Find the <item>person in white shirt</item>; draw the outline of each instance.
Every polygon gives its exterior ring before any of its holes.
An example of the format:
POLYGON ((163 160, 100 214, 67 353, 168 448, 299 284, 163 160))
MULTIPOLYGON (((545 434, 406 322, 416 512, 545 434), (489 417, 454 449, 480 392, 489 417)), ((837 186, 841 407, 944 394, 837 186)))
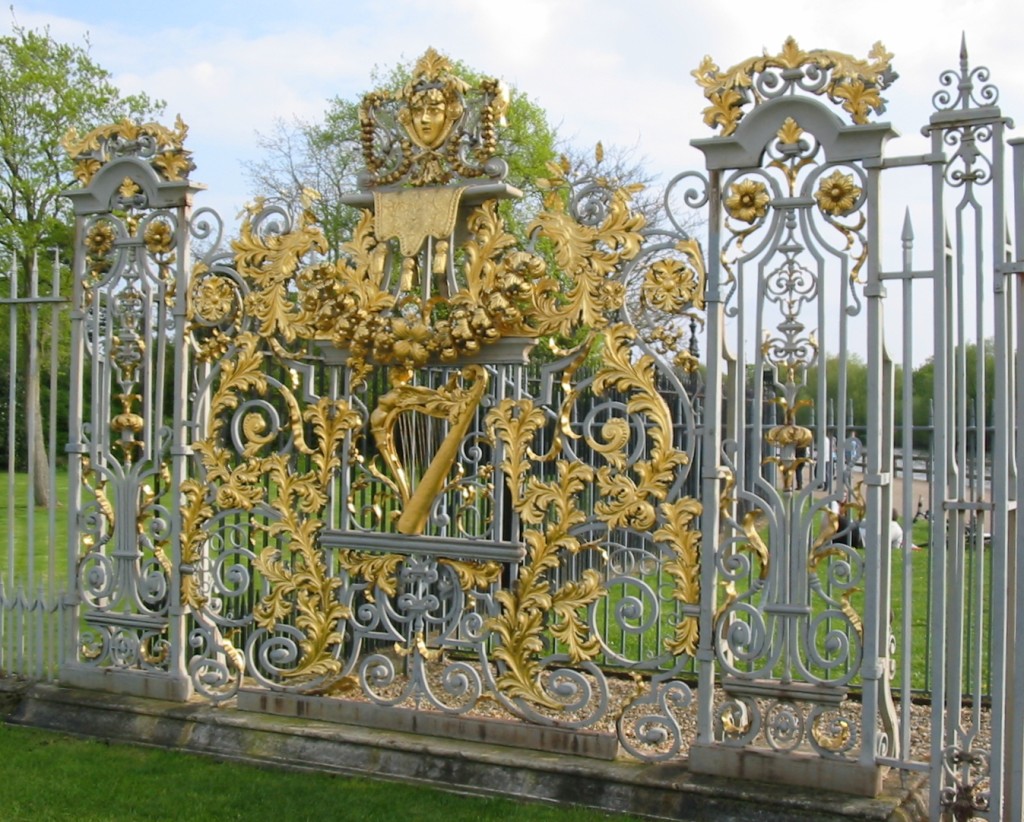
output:
POLYGON ((891 549, 898 549, 903 548, 904 532, 897 519, 897 512, 895 508, 892 511, 892 517, 889 524, 889 539, 891 549))

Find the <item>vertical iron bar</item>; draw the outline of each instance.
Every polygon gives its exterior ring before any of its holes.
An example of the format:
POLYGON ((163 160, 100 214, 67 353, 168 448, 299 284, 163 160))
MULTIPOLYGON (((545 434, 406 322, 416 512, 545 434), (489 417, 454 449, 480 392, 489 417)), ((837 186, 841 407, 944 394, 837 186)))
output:
MULTIPOLYGON (((51 280, 51 295, 53 299, 50 312, 50 358, 48 444, 49 482, 50 504, 48 510, 48 550, 46 611, 56 606, 56 590, 57 549, 56 542, 56 513, 58 504, 57 485, 57 413, 60 321, 61 315, 59 302, 60 290, 59 250, 55 248, 51 280)), ((55 675, 59 659, 59 653, 55 640, 56 620, 47 620, 48 628, 47 645, 49 652, 47 659, 47 668, 51 676, 55 675)))
MULTIPOLYGON (((28 477, 26 511, 26 588, 30 597, 35 585, 35 526, 37 518, 36 510, 36 436, 39 423, 35 413, 37 407, 41 405, 41 378, 39 372, 38 331, 38 254, 34 251, 30 268, 28 301, 28 370, 26 376, 34 387, 34 403, 25 409, 28 477)), ((31 394, 26 390, 26 405, 31 394)))
MULTIPOLYGON (((947 318, 949 313, 947 286, 952 273, 947 234, 943 217, 944 189, 944 164, 936 164, 932 169, 932 221, 933 265, 936 275, 933 280, 933 323, 935 330, 934 372, 933 376, 934 452, 929 554, 931 583, 930 614, 931 635, 935 635, 930 654, 932 688, 930 808, 939 809, 944 776, 942 765, 946 736, 945 710, 946 692, 945 670, 946 666, 945 640, 947 629, 946 607, 946 528, 945 493, 949 475, 948 450, 948 384, 946 358, 948 339, 947 318)), ((943 155, 942 132, 936 128, 931 131, 932 153, 943 155)))
MULTIPOLYGON (((864 644, 861 674, 864 685, 863 693, 861 762, 866 768, 875 764, 881 691, 887 681, 880 658, 880 639, 888 627, 888 575, 880 570, 889 563, 888 533, 883 534, 883 507, 889 495, 887 470, 891 470, 891 429, 882 403, 893 395, 891 383, 886 377, 887 366, 884 348, 882 313, 886 291, 879 275, 880 235, 878 199, 880 170, 877 166, 868 168, 867 282, 864 289, 867 311, 867 347, 868 369, 866 454, 865 479, 866 533, 865 546, 878 545, 878 550, 865 552, 864 644)), ((844 320, 840 332, 844 347, 847 324, 844 320)))
MULTIPOLYGON (((974 719, 979 730, 982 722, 981 693, 986 650, 991 667, 988 673, 992 735, 990 754, 990 786, 992 808, 1001 809, 1004 802, 1006 693, 1006 630, 1008 613, 1007 532, 1009 517, 1009 460, 1013 421, 1009 399, 1010 380, 1009 375, 1010 357, 1001 355, 1004 351, 1009 355, 1008 298, 1009 277, 1001 270, 1007 255, 1005 228, 1005 203, 1004 180, 1005 170, 1004 123, 999 119, 992 125, 992 184, 993 188, 992 251, 995 373, 993 409, 995 428, 993 439, 991 483, 988 488, 988 500, 992 505, 990 549, 992 580, 988 613, 989 643, 985 643, 985 542, 983 533, 978 533, 975 543, 979 558, 979 585, 977 610, 978 670, 975 680, 974 719)), ((977 382, 979 480, 977 484, 979 501, 986 499, 986 474, 985 465, 987 422, 985 407, 987 390, 985 368, 985 347, 979 310, 977 382)), ((985 279, 979 277, 979 303, 985 279)))
MULTIPOLYGON (((1015 685, 1008 696, 1006 759, 1007 780, 1005 809, 1007 819, 1024 819, 1024 686, 1024 653, 1020 648, 1021 629, 1017 622, 1024 617, 1024 532, 1018 520, 1018 510, 1016 506, 1006 540, 1008 549, 1012 546, 1007 574, 1009 586, 1007 623, 1012 634, 1006 638, 1007 658, 1006 670, 1015 685)), ((1024 348, 1024 289, 1021 281, 1024 276, 1024 139, 1018 138, 1008 142, 1012 147, 1012 174, 1014 197, 1014 241, 1016 252, 1016 262, 1014 278, 1016 305, 1016 349, 1013 363, 1005 363, 1008 373, 1012 366, 1016 376, 1012 401, 1017 424, 1011 429, 1017 459, 1024 451, 1024 433, 1019 422, 1024 409, 1024 362, 1019 354, 1024 348)), ((1017 471, 1015 479, 1015 505, 1019 505, 1024 496, 1024 472, 1017 471)))
MULTIPOLYGON (((170 576, 168 616, 172 655, 167 669, 170 675, 188 680, 187 665, 186 609, 182 601, 180 568, 182 564, 181 541, 183 523, 181 515, 182 484, 187 478, 190 449, 187 442, 186 423, 188 419, 188 378, 190 363, 187 332, 188 314, 188 296, 191 284, 191 251, 189 230, 192 195, 188 195, 186 201, 178 210, 175 221, 178 245, 175 264, 173 319, 174 348, 173 357, 172 421, 170 503, 169 507, 171 523, 170 538, 172 572, 170 576)), ((156 410, 163 418, 164 408, 162 404, 156 410)), ((162 384, 164 371, 160 369, 157 373, 162 384)), ((164 365, 161 345, 161 367, 164 365)))
MULTIPOLYGON (((72 260, 71 284, 69 362, 67 453, 67 541, 65 548, 67 567, 63 604, 67 607, 68 624, 63 636, 62 659, 66 663, 75 661, 75 650, 79 633, 79 608, 76 561, 79 547, 78 516, 82 503, 82 460, 86 455, 83 440, 84 340, 85 313, 84 308, 85 256, 83 247, 85 218, 77 215, 75 229, 76 245, 72 260)), ((94 390, 97 368, 91 372, 90 389, 94 390)))
MULTIPOLYGON (((913 543, 910 504, 911 495, 907 493, 908 488, 913 489, 914 477, 913 454, 913 371, 914 305, 912 280, 907 276, 902 281, 903 316, 903 336, 902 351, 904 364, 902 386, 903 412, 901 424, 901 441, 903 460, 903 494, 904 540, 901 556, 902 596, 900 666, 900 727, 899 754, 905 759, 909 759, 911 732, 911 718, 913 642, 913 543)), ((914 234, 908 207, 906 212, 901 240, 903 244, 902 269, 906 276, 912 271, 914 234)))
POLYGON ((719 541, 719 501, 721 489, 721 475, 723 411, 722 394, 724 382, 724 291, 721 281, 720 242, 721 172, 714 170, 709 175, 707 283, 706 306, 707 336, 707 374, 705 388, 705 421, 702 450, 704 456, 702 470, 702 526, 703 536, 701 572, 701 602, 698 653, 698 742, 709 746, 713 741, 713 717, 716 661, 714 641, 714 616, 716 609, 716 583, 715 562, 719 541))
POLYGON ((10 591, 9 596, 14 596, 16 575, 15 570, 16 559, 14 529, 15 517, 17 450, 16 452, 16 421, 18 417, 17 409, 16 380, 18 372, 17 363, 17 340, 18 316, 16 300, 18 291, 17 260, 16 252, 12 252, 10 274, 8 282, 11 301, 8 314, 9 323, 8 391, 7 508, 8 586, 10 591))

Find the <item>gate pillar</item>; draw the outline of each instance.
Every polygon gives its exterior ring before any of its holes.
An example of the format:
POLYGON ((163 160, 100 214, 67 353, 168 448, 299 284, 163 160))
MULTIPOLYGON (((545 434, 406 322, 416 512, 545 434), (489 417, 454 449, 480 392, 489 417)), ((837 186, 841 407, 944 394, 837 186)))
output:
POLYGON ((820 50, 804 52, 790 39, 779 55, 757 57, 722 72, 708 57, 694 73, 709 102, 704 119, 722 134, 692 143, 704 153, 709 174, 708 358, 703 509, 718 516, 705 524, 702 641, 718 672, 705 665, 700 685, 701 729, 689 759, 693 771, 811 786, 825 784, 850 793, 872 795, 880 792, 882 771, 874 759, 894 743, 885 730, 892 722, 886 665, 888 594, 885 578, 892 442, 882 414, 893 394, 880 331, 883 290, 877 272, 877 169, 885 142, 895 134, 888 125, 868 123, 868 115, 883 109, 880 93, 893 80, 887 52, 878 44, 865 60, 820 50), (850 355, 866 346, 870 409, 867 420, 855 420, 847 409, 850 355), (853 685, 864 686, 861 706, 847 698, 853 685), (842 108, 853 122, 845 123, 821 97, 842 108))
POLYGON ((69 565, 78 612, 60 676, 65 684, 183 700, 192 693, 184 662, 184 615, 180 596, 179 498, 187 451, 185 430, 188 353, 185 336, 189 241, 188 222, 195 186, 187 179, 193 165, 182 143, 187 129, 179 119, 173 131, 153 123, 139 126, 126 120, 79 137, 72 132, 64 141, 83 187, 69 192, 76 218, 72 319, 69 454, 69 565))

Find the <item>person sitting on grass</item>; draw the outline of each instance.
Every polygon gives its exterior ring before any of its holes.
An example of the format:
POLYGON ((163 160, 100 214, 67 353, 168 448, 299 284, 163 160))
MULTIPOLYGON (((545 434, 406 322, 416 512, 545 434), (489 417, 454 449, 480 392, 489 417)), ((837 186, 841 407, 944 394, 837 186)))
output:
MULTIPOLYGON (((892 516, 889 525, 889 536, 890 548, 894 550, 903 548, 904 538, 904 531, 899 522, 897 510, 893 507, 892 516)), ((921 550, 918 546, 911 544, 910 547, 913 550, 921 550)))

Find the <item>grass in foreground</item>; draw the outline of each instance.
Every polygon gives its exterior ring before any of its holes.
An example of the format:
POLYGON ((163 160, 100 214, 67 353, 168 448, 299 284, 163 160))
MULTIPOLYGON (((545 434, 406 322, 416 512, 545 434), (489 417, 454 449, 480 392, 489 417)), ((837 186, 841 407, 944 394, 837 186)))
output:
POLYGON ((129 822, 142 819, 164 822, 208 820, 258 822, 324 822, 331 820, 442 822, 501 820, 511 822, 594 822, 601 819, 628 822, 632 817, 603 815, 581 808, 560 808, 501 799, 458 796, 429 788, 312 773, 285 772, 236 763, 226 763, 190 754, 77 739, 52 732, 0 725, 0 762, 4 763, 0 789, 0 817, 7 822, 129 822))

